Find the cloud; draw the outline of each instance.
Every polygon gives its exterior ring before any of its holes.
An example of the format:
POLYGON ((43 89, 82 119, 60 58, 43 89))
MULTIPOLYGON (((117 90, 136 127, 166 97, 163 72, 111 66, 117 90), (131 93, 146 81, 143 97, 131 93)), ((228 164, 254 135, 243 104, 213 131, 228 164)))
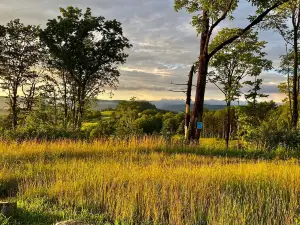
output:
MULTIPOLYGON (((128 99, 134 95, 150 100, 165 98, 184 98, 184 94, 167 92, 174 87, 169 83, 172 81, 176 83, 185 83, 190 69, 191 64, 197 60, 199 53, 199 38, 194 28, 190 25, 191 19, 191 15, 187 14, 184 10, 177 13, 173 8, 173 0, 58 0, 1 0, 0 5, 0 21, 4 24, 13 19, 20 18, 24 23, 31 24, 40 24, 44 27, 48 19, 52 19, 59 15, 59 7, 65 7, 71 5, 82 8, 91 7, 94 15, 101 15, 109 19, 116 19, 121 22, 124 30, 124 35, 127 36, 133 45, 133 48, 128 51, 129 57, 126 64, 120 68, 121 75, 119 89, 115 93, 114 99, 128 99)), ((260 38, 269 42, 266 49, 269 59, 273 60, 276 68, 279 64, 279 56, 285 53, 284 43, 281 36, 271 31, 266 32, 260 32, 260 38)), ((246 0, 242 0, 238 9, 234 14, 235 20, 231 21, 227 20, 215 30, 219 30, 226 26, 233 27, 245 27, 248 22, 247 15, 254 14, 254 10, 246 0)), ((275 98, 280 97, 276 91, 276 85, 286 79, 275 72, 270 73, 264 73, 265 82, 262 90, 274 93, 275 98)), ((212 85, 208 85, 206 92, 206 99, 223 99, 222 93, 212 85)), ((196 75, 193 82, 196 83, 196 75)), ((213 35, 217 35, 215 31, 213 35)))

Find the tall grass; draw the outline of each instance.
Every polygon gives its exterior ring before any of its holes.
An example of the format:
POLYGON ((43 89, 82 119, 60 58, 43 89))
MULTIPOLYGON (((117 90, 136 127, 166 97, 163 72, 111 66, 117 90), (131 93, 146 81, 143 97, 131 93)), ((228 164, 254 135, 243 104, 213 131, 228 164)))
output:
MULTIPOLYGON (((17 198, 23 210, 31 212, 41 207, 40 214, 47 211, 54 217, 47 222, 43 221, 38 224, 50 224, 56 219, 71 217, 81 217, 97 224, 102 224, 106 222, 122 224, 161 224, 182 225, 187 224, 240 225, 244 224, 251 225, 280 224, 284 225, 297 224, 300 211, 300 168, 298 160, 292 158, 287 161, 277 160, 266 160, 219 157, 213 156, 223 152, 211 143, 202 148, 185 146, 179 143, 171 143, 161 138, 148 138, 141 139, 96 141, 91 143, 62 141, 52 142, 26 142, 22 143, 4 142, 0 143, 0 193, 13 196, 17 187, 17 198), (33 207, 38 201, 38 207, 33 207)), ((18 224, 28 224, 25 219, 18 224)), ((238 150, 231 150, 232 156, 238 150)))

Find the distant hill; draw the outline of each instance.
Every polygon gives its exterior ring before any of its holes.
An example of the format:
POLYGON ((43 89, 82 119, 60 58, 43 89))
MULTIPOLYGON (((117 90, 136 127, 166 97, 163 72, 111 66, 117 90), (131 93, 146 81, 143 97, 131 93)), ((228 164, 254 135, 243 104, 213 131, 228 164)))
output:
MULTIPOLYGON (((185 102, 182 100, 162 100, 158 101, 152 101, 151 103, 155 105, 158 109, 167 110, 177 112, 185 111, 185 102)), ((120 101, 121 100, 99 100, 96 105, 95 109, 100 110, 106 109, 109 108, 115 109, 120 101)), ((8 109, 7 100, 4 96, 0 96, 0 114, 6 114, 8 109)), ((206 108, 210 110, 215 110, 224 109, 226 105, 216 104, 206 104, 205 107, 206 108)), ((193 104, 190 106, 193 107, 193 104)))
MULTIPOLYGON (((170 111, 177 112, 185 111, 185 105, 184 101, 180 100, 162 100, 158 101, 151 101, 151 103, 155 105, 158 109, 166 110, 170 111)), ((117 106, 119 102, 119 100, 99 100, 97 105, 97 109, 100 110, 106 109, 109 108, 115 109, 117 106)), ((205 104, 205 108, 209 109, 210 110, 216 110, 223 109, 227 106, 223 105, 217 105, 205 104)), ((193 107, 193 104, 190 106, 193 107)))
POLYGON ((120 101, 121 100, 98 100, 96 108, 98 110, 102 110, 110 108, 115 109, 116 109, 117 106, 120 101))
MULTIPOLYGON (((164 105, 166 106, 162 108, 165 110, 167 110, 177 112, 185 111, 185 106, 186 108, 185 104, 176 104, 174 105, 164 105)), ((218 110, 223 109, 227 106, 223 105, 211 105, 205 104, 205 106, 204 107, 209 110, 218 110)), ((191 109, 192 109, 194 105, 192 103, 191 105, 191 109)))

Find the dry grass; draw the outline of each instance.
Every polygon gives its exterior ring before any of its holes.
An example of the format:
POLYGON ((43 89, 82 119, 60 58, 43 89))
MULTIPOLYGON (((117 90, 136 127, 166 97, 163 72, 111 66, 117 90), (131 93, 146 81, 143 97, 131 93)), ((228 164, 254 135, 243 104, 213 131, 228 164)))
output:
POLYGON ((300 192, 300 167, 297 160, 281 161, 262 161, 233 158, 204 156, 184 153, 193 151, 200 152, 196 147, 186 147, 175 144, 168 146, 164 139, 146 138, 142 140, 132 139, 128 141, 100 141, 91 143, 59 141, 50 143, 25 142, 21 144, 4 142, 0 144, 0 180, 7 189, 17 182, 18 187, 18 199, 26 210, 34 199, 43 199, 51 209, 75 210, 78 214, 83 209, 90 213, 104 215, 104 220, 92 220, 96 224, 102 224, 106 221, 119 221, 119 224, 163 224, 180 225, 187 224, 240 225, 244 224, 253 225, 266 225, 270 224, 283 225, 297 224, 299 214, 300 192))

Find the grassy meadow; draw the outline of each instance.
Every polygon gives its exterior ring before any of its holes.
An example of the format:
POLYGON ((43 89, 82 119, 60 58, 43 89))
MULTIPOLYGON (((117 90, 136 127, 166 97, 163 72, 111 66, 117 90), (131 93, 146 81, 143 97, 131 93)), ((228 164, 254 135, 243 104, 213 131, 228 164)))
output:
POLYGON ((300 168, 297 153, 289 153, 279 150, 267 153, 259 150, 236 150, 234 142, 229 151, 225 152, 221 142, 214 140, 204 140, 201 147, 186 146, 177 142, 170 143, 161 138, 148 138, 141 139, 96 141, 92 142, 76 142, 66 141, 44 142, 31 141, 22 143, 12 142, 0 142, 0 198, 14 200, 18 202, 19 209, 15 216, 8 221, 0 218, 0 224, 8 224, 49 225, 61 220, 70 219, 79 219, 94 224, 99 224, 188 225, 200 225, 205 224, 220 225, 283 225, 300 224, 300 168))

